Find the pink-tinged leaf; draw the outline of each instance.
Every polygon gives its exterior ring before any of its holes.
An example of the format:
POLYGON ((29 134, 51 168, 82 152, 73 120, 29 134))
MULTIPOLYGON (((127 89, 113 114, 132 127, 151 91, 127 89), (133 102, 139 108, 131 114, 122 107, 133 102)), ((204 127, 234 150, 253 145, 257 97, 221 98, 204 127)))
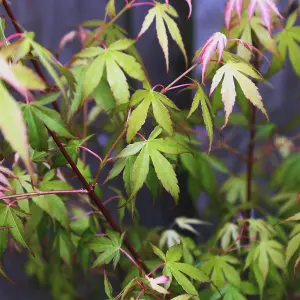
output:
POLYGON ((254 14, 257 2, 257 0, 251 0, 248 6, 248 14, 249 20, 251 20, 254 14))
POLYGON ((224 34, 223 36, 221 36, 217 47, 219 55, 218 58, 218 62, 220 62, 222 57, 222 55, 225 49, 227 43, 227 39, 224 34))
POLYGON ((163 284, 168 282, 169 281, 169 277, 164 275, 161 276, 156 278, 152 281, 155 282, 157 284, 163 284))
POLYGON ((9 182, 7 178, 1 173, 0 174, 0 183, 4 185, 6 187, 11 187, 9 182))
POLYGON ((74 40, 74 39, 77 35, 77 33, 74 29, 74 31, 71 31, 63 36, 59 44, 59 51, 62 51, 66 44, 74 40))
POLYGON ((17 178, 17 176, 9 169, 0 165, 0 172, 1 172, 13 178, 17 178))
POLYGON ((78 35, 82 45, 84 45, 85 42, 89 35, 89 31, 80 26, 78 31, 78 35))
POLYGON ((2 192, 4 192, 2 191, 6 192, 10 190, 0 185, 0 197, 4 195, 2 192))
POLYGON ((204 83, 205 74, 207 69, 207 66, 215 52, 218 51, 218 62, 220 62, 225 48, 227 44, 227 39, 225 35, 219 32, 217 32, 212 35, 207 41, 203 47, 199 57, 198 58, 203 65, 202 68, 202 83, 204 83))
POLYGON ((192 13, 192 0, 186 0, 187 3, 189 7, 189 14, 187 18, 188 19, 191 17, 192 13))
POLYGON ((296 278, 296 275, 297 269, 300 265, 300 255, 296 261, 295 265, 294 266, 294 278, 296 278))
POLYGON ((9 84, 22 95, 27 99, 28 98, 30 94, 26 88, 21 84, 15 76, 8 63, 1 57, 0 58, 0 78, 4 80, 9 84))
POLYGON ((274 0, 252 0, 249 2, 248 9, 248 13, 249 19, 250 21, 253 16, 256 8, 258 8, 260 12, 261 17, 265 26, 267 27, 270 32, 271 30, 271 16, 272 12, 276 14, 278 17, 282 19, 283 17, 280 13, 274 2, 274 0))
MULTIPOLYGON (((192 0, 185 0, 187 3, 189 7, 189 13, 187 19, 189 19, 191 17, 192 13, 192 0)), ((169 0, 165 0, 165 2, 168 6, 169 4, 169 0)))
POLYGON ((148 279, 150 285, 152 289, 161 294, 169 294, 171 293, 164 288, 158 285, 160 284, 167 283, 169 281, 169 277, 167 276, 161 276, 157 278, 151 278, 147 276, 146 275, 147 281, 148 279))
POLYGON ((234 9, 235 9, 236 12, 239 19, 240 21, 241 17, 242 11, 243 0, 228 0, 228 1, 225 8, 225 24, 227 28, 229 28, 231 22, 234 9))
POLYGON ((265 5, 264 3, 258 2, 257 5, 259 9, 261 16, 263 22, 268 29, 270 32, 271 30, 271 11, 269 7, 270 6, 265 5))

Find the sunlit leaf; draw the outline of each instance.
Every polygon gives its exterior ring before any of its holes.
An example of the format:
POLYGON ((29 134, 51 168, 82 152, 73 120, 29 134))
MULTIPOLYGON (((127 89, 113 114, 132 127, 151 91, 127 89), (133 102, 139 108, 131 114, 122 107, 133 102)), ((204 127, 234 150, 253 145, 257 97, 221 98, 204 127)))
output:
POLYGON ((236 94, 234 78, 238 82, 245 96, 251 103, 262 111, 266 116, 268 118, 266 111, 263 104, 262 99, 255 84, 247 77, 243 74, 245 74, 252 77, 256 79, 261 79, 261 77, 250 67, 244 63, 238 63, 228 62, 216 72, 216 74, 213 79, 210 94, 214 91, 222 80, 222 87, 221 91, 222 95, 222 100, 224 104, 225 114, 225 122, 223 126, 224 128, 227 123, 234 106, 236 98, 236 94))
POLYGON ((0 105, 6 109, 1 109, 0 116, 0 128, 5 138, 10 144, 14 150, 18 152, 29 170, 31 170, 31 166, 29 154, 28 149, 28 142, 27 138, 26 129, 23 118, 21 110, 17 103, 13 98, 8 92, 2 83, 0 83, 0 105))
POLYGON ((174 21, 169 15, 177 19, 178 15, 172 6, 166 4, 162 4, 158 2, 155 2, 155 6, 149 10, 138 36, 140 37, 142 35, 146 32, 154 20, 156 20, 156 30, 158 39, 161 47, 164 53, 166 64, 167 72, 169 69, 169 48, 168 43, 167 28, 170 34, 173 39, 177 44, 182 52, 187 63, 187 58, 185 49, 180 32, 177 25, 174 21))

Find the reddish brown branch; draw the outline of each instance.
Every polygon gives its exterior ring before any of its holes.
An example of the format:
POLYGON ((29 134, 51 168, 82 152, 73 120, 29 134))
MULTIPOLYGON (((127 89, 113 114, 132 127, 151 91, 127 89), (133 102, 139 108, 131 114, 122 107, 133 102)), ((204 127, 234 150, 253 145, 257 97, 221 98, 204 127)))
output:
MULTIPOLYGON (((256 120, 256 107, 252 105, 251 106, 251 115, 249 124, 249 128, 250 138, 248 148, 247 172, 247 202, 251 202, 252 200, 252 182, 253 174, 254 156, 255 138, 256 130, 255 126, 256 120)), ((246 218, 250 218, 250 209, 249 211, 248 209, 246 218)))
MULTIPOLYGON (((47 128, 49 133, 52 137, 58 147, 71 167, 73 171, 81 182, 84 187, 88 192, 88 195, 91 201, 101 212, 112 229, 118 232, 123 233, 119 227, 107 209, 106 209, 101 201, 94 191, 94 186, 87 182, 85 178, 77 167, 75 163, 65 149, 62 143, 55 133, 47 128)), ((125 245, 133 257, 137 262, 142 269, 147 273, 150 271, 126 237, 125 236, 124 243, 125 245)), ((2 2, 7 13, 12 21, 17 32, 23 32, 18 23, 15 17, 6 0, 3 0, 2 2)), ((42 72, 37 62, 32 60, 34 66, 37 72, 42 79, 47 82, 45 77, 42 72)), ((47 83, 48 87, 50 85, 47 83)))

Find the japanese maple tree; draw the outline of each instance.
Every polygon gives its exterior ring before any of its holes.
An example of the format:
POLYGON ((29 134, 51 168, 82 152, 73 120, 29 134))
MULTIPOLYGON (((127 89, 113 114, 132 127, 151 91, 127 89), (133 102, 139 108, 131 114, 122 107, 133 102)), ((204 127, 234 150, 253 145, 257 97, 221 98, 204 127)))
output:
POLYGON ((121 11, 116 9, 115 0, 109 0, 99 20, 86 21, 61 38, 58 54, 35 42, 34 32, 24 32, 6 0, 1 0, 7 16, 0 18, 0 128, 1 132, 0 197, 0 274, 13 283, 10 270, 4 267, 6 250, 28 251, 25 272, 50 289, 53 299, 83 299, 77 287, 81 277, 93 276, 97 280, 95 298, 103 297, 102 290, 106 294, 105 299, 242 299, 257 296, 261 299, 290 299, 300 293, 299 277, 300 251, 299 173, 300 163, 297 142, 299 135, 288 137, 288 131, 299 124, 299 115, 283 128, 277 128, 264 105, 270 100, 262 98, 258 88, 284 67, 286 59, 290 60, 296 76, 300 76, 299 52, 300 28, 297 24, 297 10, 284 18, 274 0, 228 0, 224 8, 224 26, 199 47, 193 58, 188 56, 177 22, 179 18, 193 18, 193 2, 186 0, 189 15, 180 17, 170 1, 123 0, 121 11), (181 201, 179 171, 185 174, 192 205, 205 192, 211 203, 205 212, 208 217, 217 216, 217 223, 208 241, 198 244, 196 236, 212 224, 199 218, 177 217, 168 228, 142 228, 136 202, 142 202, 141 189, 145 186, 155 199, 164 191, 170 194, 176 205, 181 201), (165 71, 170 70, 169 45, 179 47, 187 66, 186 70, 166 86, 152 83, 136 45, 152 26, 155 30, 165 61, 165 71), (136 37, 129 36, 117 21, 128 11, 142 6, 149 8, 136 37), (226 133, 226 128, 236 128, 249 133, 248 154, 232 147, 226 133), (217 154, 220 149, 238 157, 245 166, 245 173, 236 174, 217 154), (172 90, 193 92, 193 99, 188 110, 180 110, 170 95, 172 90), (63 65, 58 55, 72 39, 79 39, 82 48, 63 65), (92 150, 91 145, 100 131, 111 136, 102 154, 92 150), (267 155, 277 153, 280 162, 267 171, 267 155), (114 195, 108 199, 103 199, 102 190, 108 186, 114 195), (98 161, 96 173, 92 171, 87 155, 98 161), (6 22, 12 22, 16 32, 7 36, 6 22), (199 126, 205 128, 207 139, 199 139, 199 126), (116 204, 117 217, 106 206, 111 202, 116 204), (122 178, 123 187, 116 183, 115 178, 122 178), (201 76, 195 76, 194 69, 201 69, 201 76), (262 72, 262 62, 267 62, 267 70, 262 72), (124 222, 125 214, 131 218, 130 222, 124 222))

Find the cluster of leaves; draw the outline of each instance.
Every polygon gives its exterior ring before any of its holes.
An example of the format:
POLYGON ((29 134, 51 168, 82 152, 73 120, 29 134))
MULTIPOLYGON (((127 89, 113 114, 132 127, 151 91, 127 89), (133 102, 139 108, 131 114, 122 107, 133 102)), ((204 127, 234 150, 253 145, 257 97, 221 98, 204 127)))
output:
MULTIPOLYGON (((276 126, 270 121, 254 125, 250 107, 257 108, 269 118, 257 85, 279 72, 288 56, 296 73, 300 77, 300 65, 297 60, 300 36, 296 12, 284 21, 273 0, 228 0, 225 11, 225 28, 211 36, 195 54, 195 64, 159 92, 151 83, 136 44, 155 21, 158 41, 166 62, 166 70, 170 68, 168 32, 189 64, 182 36, 175 20, 180 17, 170 2, 151 2, 125 1, 123 8, 117 12, 115 0, 108 0, 104 20, 93 20, 80 24, 78 31, 73 31, 64 36, 59 46, 61 52, 66 44, 76 37, 80 39, 83 48, 63 66, 54 54, 36 42, 32 32, 19 32, 6 37, 5 18, 0 20, 0 100, 3 108, 0 112, 0 129, 3 136, 0 145, 1 164, 0 169, 0 273, 10 281, 10 271, 4 269, 2 261, 6 250, 21 251, 24 247, 29 253, 25 268, 28 274, 50 289, 54 299, 75 299, 79 297, 77 286, 81 276, 94 276, 97 283, 89 296, 99 299, 104 297, 99 286, 99 276, 102 280, 107 299, 245 299, 250 296, 258 296, 262 299, 283 299, 284 295, 299 293, 299 285, 294 281, 300 265, 300 237, 298 197, 300 180, 299 174, 300 160, 295 143, 284 136, 275 135, 276 126), (198 227, 212 224, 195 218, 177 217, 169 228, 142 228, 136 202, 142 202, 140 190, 146 185, 154 198, 163 198, 165 189, 177 203, 182 200, 178 173, 185 178, 192 207, 203 193, 211 199, 205 213, 217 218, 216 229, 205 244, 197 244, 198 227), (256 131, 256 138, 250 141, 250 150, 257 138, 265 140, 265 145, 248 157, 230 146, 228 140, 213 135, 219 127, 239 127, 242 131, 249 130, 249 122, 251 132, 256 131), (132 39, 116 22, 124 12, 142 5, 151 6, 142 24, 137 39, 132 39), (238 173, 213 153, 217 147, 234 153, 252 168, 247 173, 238 173), (189 109, 181 111, 168 95, 169 89, 190 90, 194 95, 189 109), (273 56, 266 74, 259 73, 260 60, 266 51, 273 56), (174 85, 202 64, 202 80, 187 77, 188 83, 174 85), (93 151, 99 130, 109 137, 107 145, 93 151), (272 160, 272 172, 267 171, 269 159, 264 159, 272 150, 280 156, 280 162, 275 167, 272 160), (118 201, 119 220, 115 221, 106 205, 118 201), (93 174, 86 158, 88 154, 97 160, 97 172, 93 174), (113 196, 102 202, 102 188, 108 184, 113 196), (122 172, 125 189, 117 189, 113 183, 122 172), (202 149, 201 127, 205 129, 209 142, 202 149), (211 78, 210 94, 206 93, 203 82, 211 78), (113 282, 116 276, 122 289, 116 293, 113 282), (109 167, 108 176, 102 185, 102 170, 109 167), (274 25, 279 25, 284 29, 273 35, 274 25), (267 184, 262 185, 253 178, 267 179, 267 184), (280 215, 276 218, 265 211, 275 211, 280 215), (132 222, 122 222, 127 214, 131 217, 132 222), (74 188, 78 183, 74 177, 83 185, 81 189, 74 188), (34 63, 35 71, 29 67, 30 60, 34 63), (263 214, 261 218, 255 218, 258 212, 263 214), (46 77, 40 67, 47 71, 46 77), (126 226, 126 232, 119 228, 126 226)), ((299 116, 286 125, 286 130, 291 129, 299 123, 299 116)), ((186 0, 190 10, 189 18, 192 12, 192 0, 186 0)))

